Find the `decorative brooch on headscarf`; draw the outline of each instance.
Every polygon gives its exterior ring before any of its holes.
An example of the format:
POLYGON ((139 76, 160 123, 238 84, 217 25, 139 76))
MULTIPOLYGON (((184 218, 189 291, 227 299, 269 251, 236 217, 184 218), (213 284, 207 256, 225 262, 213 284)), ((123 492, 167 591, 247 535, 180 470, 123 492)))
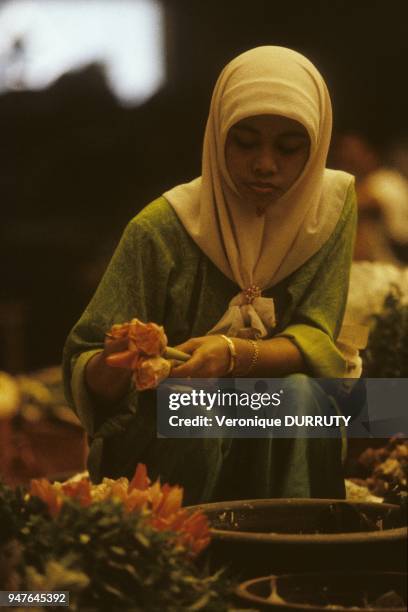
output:
POLYGON ((262 292, 261 291, 260 287, 254 284, 242 291, 242 292, 247 304, 252 304, 255 298, 261 297, 262 292))

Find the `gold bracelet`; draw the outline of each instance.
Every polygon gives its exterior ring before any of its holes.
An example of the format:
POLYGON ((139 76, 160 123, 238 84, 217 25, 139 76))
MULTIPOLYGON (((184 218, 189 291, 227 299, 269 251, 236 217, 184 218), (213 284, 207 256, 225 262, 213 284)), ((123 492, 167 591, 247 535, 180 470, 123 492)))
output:
POLYGON ((259 347, 257 341, 250 339, 248 339, 248 341, 251 345, 253 349, 253 352, 251 357, 251 361, 247 370, 242 376, 248 376, 249 373, 253 370, 255 366, 258 361, 259 355, 259 347))
POLYGON ((225 335, 220 335, 220 337, 224 339, 227 343, 230 356, 230 360, 228 369, 226 373, 227 375, 231 374, 234 370, 236 366, 237 358, 237 354, 236 349, 234 343, 231 338, 225 335))

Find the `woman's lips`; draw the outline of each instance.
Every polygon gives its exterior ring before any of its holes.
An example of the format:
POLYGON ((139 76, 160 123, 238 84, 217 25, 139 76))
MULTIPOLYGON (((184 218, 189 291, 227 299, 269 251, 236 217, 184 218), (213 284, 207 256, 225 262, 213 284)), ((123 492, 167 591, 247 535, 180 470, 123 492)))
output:
POLYGON ((274 185, 267 183, 249 183, 248 188, 252 191, 260 195, 269 195, 271 194, 276 195, 281 193, 281 189, 278 187, 274 185))

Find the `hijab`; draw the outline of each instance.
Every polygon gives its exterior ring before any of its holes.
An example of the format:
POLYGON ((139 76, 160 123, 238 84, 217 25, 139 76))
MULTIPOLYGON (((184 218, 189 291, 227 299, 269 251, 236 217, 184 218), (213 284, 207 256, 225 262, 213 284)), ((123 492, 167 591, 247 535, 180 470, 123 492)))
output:
POLYGON ((332 233, 340 216, 352 177, 346 173, 324 169, 331 137, 332 117, 330 97, 322 76, 308 59, 293 50, 274 46, 263 46, 248 51, 233 59, 221 72, 214 89, 204 139, 202 166, 202 176, 186 184, 177 186, 164 194, 174 209, 185 229, 198 246, 223 273, 240 287, 241 291, 232 299, 226 312, 218 322, 208 333, 222 333, 232 336, 258 338, 270 336, 276 322, 273 298, 262 297, 262 291, 273 286, 296 270, 321 248, 332 233), (290 189, 270 205, 261 216, 256 214, 256 209, 245 202, 233 183, 226 166, 225 145, 228 132, 233 125, 246 118, 266 114, 280 115, 296 121, 303 125, 310 139, 310 153, 304 168, 290 189))

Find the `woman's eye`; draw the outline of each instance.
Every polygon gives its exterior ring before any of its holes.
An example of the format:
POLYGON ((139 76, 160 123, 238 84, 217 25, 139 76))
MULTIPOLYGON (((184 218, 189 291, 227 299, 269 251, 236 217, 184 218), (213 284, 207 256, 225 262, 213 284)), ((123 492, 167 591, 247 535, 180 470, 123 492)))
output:
POLYGON ((302 151, 306 145, 303 141, 301 142, 285 143, 283 142, 278 144, 278 149, 281 154, 286 155, 290 155, 295 154, 302 151))
POLYGON ((279 145, 279 151, 284 155, 289 155, 294 154, 301 150, 302 146, 303 145, 279 145))
POLYGON ((253 140, 251 140, 235 136, 234 140, 237 146, 244 149, 250 149, 256 146, 257 143, 253 140))

